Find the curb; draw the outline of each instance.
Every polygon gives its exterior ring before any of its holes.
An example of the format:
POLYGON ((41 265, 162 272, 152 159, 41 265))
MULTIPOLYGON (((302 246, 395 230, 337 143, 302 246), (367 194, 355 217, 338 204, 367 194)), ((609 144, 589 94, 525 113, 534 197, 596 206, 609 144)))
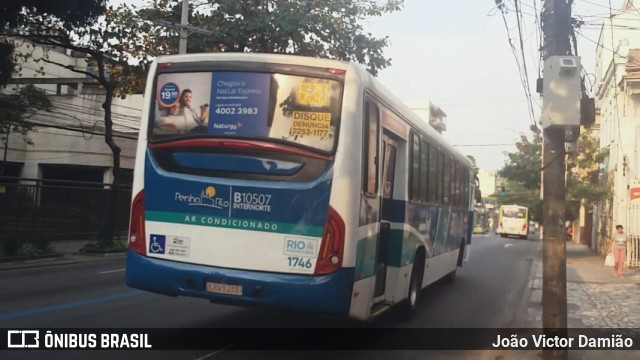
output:
POLYGON ((538 272, 542 265, 543 247, 542 240, 536 252, 536 257, 533 261, 531 267, 528 280, 526 287, 525 296, 523 300, 523 309, 525 313, 524 328, 541 328, 542 326, 539 320, 535 319, 535 310, 531 309, 542 304, 534 304, 533 294, 540 289, 536 281, 538 272))
POLYGON ((115 258, 113 259, 122 258, 126 258, 126 252, 103 253, 94 253, 78 252, 76 253, 72 253, 72 255, 77 256, 83 256, 97 258, 115 258))
POLYGON ((3 271, 25 269, 38 268, 43 267, 56 266, 72 264, 78 262, 75 260, 61 260, 57 259, 55 260, 33 260, 29 261, 8 263, 0 264, 0 272, 3 271))

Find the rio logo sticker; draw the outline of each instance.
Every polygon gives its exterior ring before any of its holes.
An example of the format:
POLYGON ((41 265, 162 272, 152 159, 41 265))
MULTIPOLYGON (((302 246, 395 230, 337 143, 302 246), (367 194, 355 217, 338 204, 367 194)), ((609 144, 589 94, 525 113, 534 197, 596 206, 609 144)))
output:
POLYGON ((314 257, 317 255, 318 248, 316 239, 301 239, 289 238, 285 238, 284 255, 292 255, 314 257))
POLYGON ((229 201, 217 196, 216 188, 213 186, 208 186, 202 190, 200 194, 194 196, 193 194, 183 194, 177 191, 174 198, 176 201, 189 203, 187 205, 194 206, 201 206, 214 208, 219 209, 225 209, 229 207, 229 201))

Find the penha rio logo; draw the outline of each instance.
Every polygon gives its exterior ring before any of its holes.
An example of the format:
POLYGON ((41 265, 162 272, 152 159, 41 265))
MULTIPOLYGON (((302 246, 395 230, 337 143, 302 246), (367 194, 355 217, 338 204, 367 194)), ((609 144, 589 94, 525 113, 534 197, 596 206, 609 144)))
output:
POLYGON ((175 192, 175 200, 181 202, 185 202, 192 206, 201 206, 210 207, 218 209, 224 209, 229 207, 229 201, 224 199, 220 197, 216 197, 216 190, 214 186, 208 186, 202 190, 200 194, 195 196, 191 194, 186 195, 179 192, 175 192))

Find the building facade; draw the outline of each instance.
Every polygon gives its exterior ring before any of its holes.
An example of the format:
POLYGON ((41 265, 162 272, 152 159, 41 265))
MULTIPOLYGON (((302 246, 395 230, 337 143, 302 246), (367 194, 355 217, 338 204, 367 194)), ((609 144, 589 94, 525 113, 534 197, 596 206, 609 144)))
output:
MULTIPOLYGON (((52 106, 49 111, 41 111, 28 118, 35 128, 25 138, 20 134, 9 134, 9 139, 6 156, 8 162, 5 167, 5 176, 19 178, 25 183, 32 179, 52 179, 108 183, 112 182, 113 166, 113 159, 111 150, 104 141, 104 111, 102 107, 105 96, 93 79, 87 76, 56 65, 31 60, 19 65, 20 71, 0 92, 11 93, 30 83, 48 94, 52 106)), ((124 98, 114 98, 112 108, 114 140, 121 149, 121 165, 125 182, 132 176, 137 138, 143 101, 143 95, 131 95, 124 98)), ((71 66, 82 71, 87 69, 86 57, 73 52, 52 48, 48 48, 48 55, 51 60, 66 66, 71 66)), ((16 51, 33 51, 36 59, 42 56, 44 49, 22 42, 16 51)))
MULTIPOLYGON (((30 60, 18 65, 19 73, 15 73, 9 84, 0 89, 3 94, 16 93, 21 87, 32 85, 45 91, 51 103, 50 110, 36 112, 27 119, 34 127, 27 134, 9 133, 6 149, 2 143, 3 159, 6 155, 0 183, 0 241, 19 241, 22 247, 13 254, 3 254, 7 256, 21 255, 28 243, 45 244, 44 240, 79 239, 95 239, 101 231, 112 194, 113 168, 114 159, 110 147, 105 143, 104 108, 105 94, 93 78, 56 65, 30 60)), ((112 111, 114 141, 120 149, 121 186, 116 195, 116 218, 113 230, 116 235, 125 236, 128 228, 134 162, 143 103, 143 95, 132 95, 125 98, 113 98, 112 111)), ((35 59, 42 58, 43 51, 47 51, 49 60, 81 71, 90 70, 85 56, 60 49, 35 47, 25 42, 19 42, 16 52, 32 52, 35 59)))
POLYGON ((420 116, 432 126, 438 133, 442 134, 446 129, 446 119, 447 115, 442 109, 431 102, 431 101, 426 100, 424 101, 405 101, 406 105, 420 116))
POLYGON ((636 10, 640 5, 640 0, 627 0, 621 12, 617 12, 610 20, 605 20, 599 37, 596 58, 596 105, 600 113, 600 124, 599 128, 600 146, 609 148, 609 155, 602 167, 602 179, 612 187, 612 197, 598 206, 595 211, 594 232, 592 242, 602 252, 608 239, 617 224, 623 225, 627 233, 633 237, 640 237, 640 208, 631 195, 635 184, 640 184, 640 155, 638 151, 640 144, 640 33, 634 30, 640 19, 640 14, 636 10))

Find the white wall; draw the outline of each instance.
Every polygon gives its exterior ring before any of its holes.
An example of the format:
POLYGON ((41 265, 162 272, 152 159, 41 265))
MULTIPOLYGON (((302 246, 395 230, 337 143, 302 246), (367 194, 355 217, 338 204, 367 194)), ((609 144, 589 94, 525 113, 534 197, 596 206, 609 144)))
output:
POLYGON ((478 173, 478 177, 480 182, 480 190, 483 197, 487 197, 495 193, 496 185, 496 176, 495 172, 492 172, 480 169, 478 173))
MULTIPOLYGON (((600 46, 597 51, 596 70, 597 106, 601 109, 600 147, 610 147, 609 157, 605 164, 604 169, 610 176, 610 183, 613 187, 612 219, 614 224, 621 224, 628 228, 629 221, 628 216, 629 197, 628 186, 634 178, 640 177, 639 168, 640 157, 638 153, 640 134, 640 95, 632 95, 624 90, 624 86, 619 86, 626 72, 627 57, 630 49, 640 49, 640 32, 632 29, 637 27, 640 20, 640 14, 633 7, 629 11, 615 16, 613 20, 613 41, 610 21, 605 21, 599 39, 600 46), (629 168, 623 176, 623 159, 626 154, 628 160, 629 168), (617 52, 615 56, 613 50, 617 52)), ((640 6, 640 1, 635 0, 636 7, 640 6)))

